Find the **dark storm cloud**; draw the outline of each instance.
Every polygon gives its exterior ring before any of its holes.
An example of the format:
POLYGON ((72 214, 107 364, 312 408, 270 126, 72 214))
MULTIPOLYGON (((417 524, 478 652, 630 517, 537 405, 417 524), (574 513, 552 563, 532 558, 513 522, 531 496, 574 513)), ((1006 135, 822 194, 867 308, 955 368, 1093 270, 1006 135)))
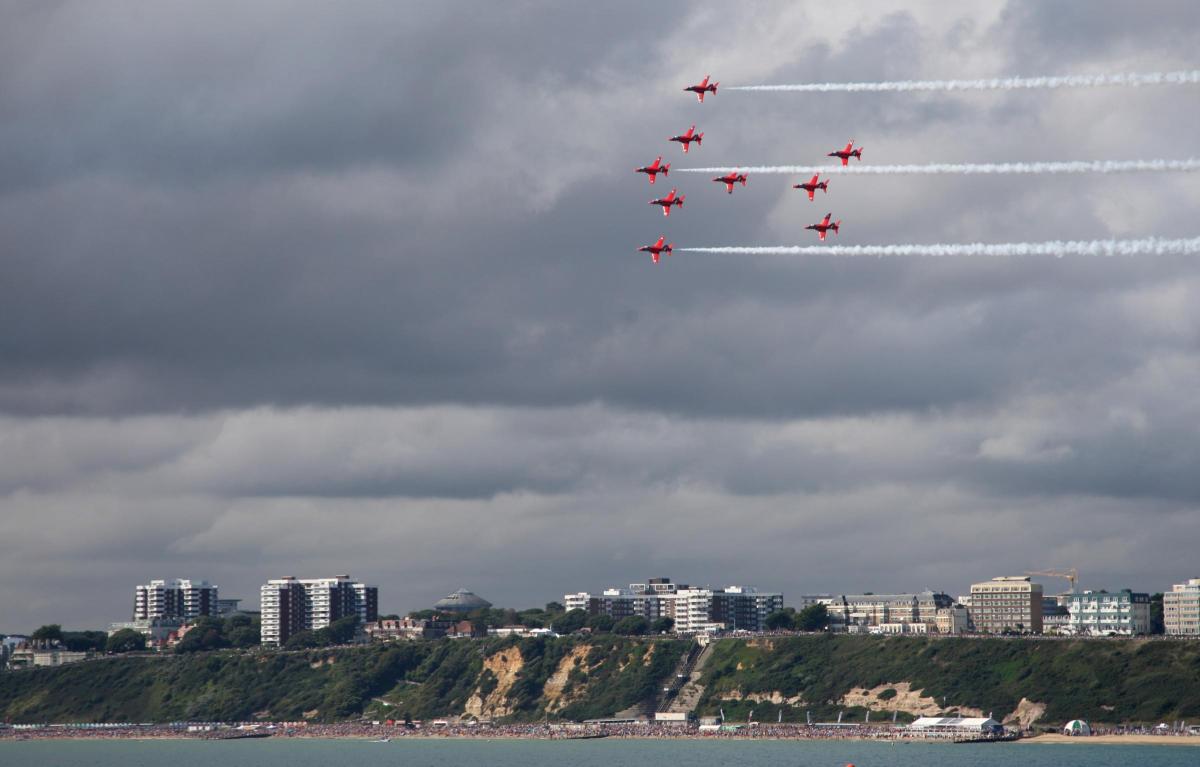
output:
POLYGON ((654 267, 632 249, 663 234, 680 245, 794 244, 812 239, 803 228, 829 209, 844 220, 843 244, 1194 236, 1195 177, 842 178, 815 204, 793 194, 785 177, 758 177, 729 197, 705 178, 678 174, 651 187, 630 171, 661 153, 671 164, 801 164, 855 137, 872 163, 1192 157, 1200 111, 1191 88, 1143 88, 1010 94, 797 96, 723 91, 702 106, 678 89, 709 71, 724 84, 1189 69, 1200 12, 1190 3, 1151 3, 1132 19, 1114 4, 1014 2, 1004 6, 893 2, 862 9, 765 2, 730 11, 726 4, 358 4, 13 4, 0 24, 0 413, 0 582, 24 584, 28 602, 0 597, 1 631, 73 611, 92 623, 124 616, 129 586, 148 577, 209 576, 234 596, 251 596, 265 576, 346 570, 380 583, 398 610, 466 584, 501 603, 527 604, 660 571, 697 582, 746 581, 787 589, 962 587, 973 578, 1069 561, 1096 574, 1096 586, 1158 588, 1179 574, 1180 539, 1136 514, 1194 531, 1200 489, 1192 476, 1200 287, 1197 259, 794 260, 679 254, 654 267), (687 205, 665 220, 645 202, 676 183, 687 205), (663 139, 695 122, 707 141, 686 157, 663 139), (876 537, 851 575, 838 552, 861 544, 864 528, 876 537), (96 590, 68 601, 81 562, 89 562, 96 590), (1120 549, 1121 540, 1164 552, 1153 564, 1120 549))

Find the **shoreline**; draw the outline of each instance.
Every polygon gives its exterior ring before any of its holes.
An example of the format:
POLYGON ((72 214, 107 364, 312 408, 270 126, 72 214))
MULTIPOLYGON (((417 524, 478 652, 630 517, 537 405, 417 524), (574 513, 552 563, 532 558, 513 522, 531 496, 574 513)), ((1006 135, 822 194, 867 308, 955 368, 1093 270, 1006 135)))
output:
MULTIPOLYGON (((65 731, 48 729, 0 733, 0 742, 63 741, 202 741, 273 740, 318 740, 367 742, 416 740, 561 741, 609 739, 628 741, 639 740, 672 741, 676 740, 724 742, 777 741, 826 743, 833 742, 960 745, 947 738, 892 737, 886 733, 840 733, 836 736, 811 736, 768 731, 729 733, 700 733, 693 730, 677 732, 574 732, 558 730, 535 732, 500 732, 492 730, 473 732, 397 731, 392 728, 378 728, 367 731, 347 732, 330 731, 317 727, 308 732, 306 727, 264 735, 218 735, 170 731, 146 732, 65 731)), ((1066 736, 1054 732, 1006 742, 1015 743, 1057 745, 1123 745, 1200 746, 1200 736, 1137 734, 1115 734, 1084 736, 1066 736)))

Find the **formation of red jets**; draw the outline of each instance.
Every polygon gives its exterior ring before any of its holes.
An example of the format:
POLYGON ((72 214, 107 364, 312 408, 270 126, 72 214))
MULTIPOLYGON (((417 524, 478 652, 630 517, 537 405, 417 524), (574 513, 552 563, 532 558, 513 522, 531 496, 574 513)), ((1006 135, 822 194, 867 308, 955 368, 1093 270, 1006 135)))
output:
MULTIPOLYGON (((648 204, 661 206, 664 217, 669 217, 672 207, 683 207, 685 195, 679 194, 674 187, 666 196, 651 200, 648 204)), ((692 142, 701 147, 704 134, 696 132, 696 127, 694 123, 686 132, 669 137, 668 141, 680 143, 683 153, 688 153, 692 142)), ((841 220, 832 220, 832 213, 828 213, 821 221, 804 228, 817 232, 820 241, 825 241, 828 232, 839 233, 841 220)), ((634 172, 647 174, 649 184, 654 184, 658 174, 669 176, 670 163, 663 163, 661 154, 652 164, 636 168, 634 172)), ((829 179, 820 182, 819 174, 814 174, 809 181, 792 185, 792 189, 801 189, 807 192, 809 201, 813 201, 817 190, 828 193, 829 179)), ((685 87, 682 91, 695 93, 699 103, 704 103, 706 93, 716 94, 719 83, 710 81, 710 76, 706 75, 700 83, 685 87)), ((649 252, 654 263, 659 263, 662 253, 669 255, 673 252, 673 244, 665 243, 665 236, 660 236, 655 244, 638 247, 638 252, 649 252)), ((839 158, 844 166, 848 165, 850 158, 861 160, 863 148, 855 146, 851 139, 843 149, 830 152, 826 156, 839 158)), ((723 176, 713 178, 712 182, 725 184, 727 193, 732 194, 736 183, 746 187, 748 176, 736 170, 723 176)))

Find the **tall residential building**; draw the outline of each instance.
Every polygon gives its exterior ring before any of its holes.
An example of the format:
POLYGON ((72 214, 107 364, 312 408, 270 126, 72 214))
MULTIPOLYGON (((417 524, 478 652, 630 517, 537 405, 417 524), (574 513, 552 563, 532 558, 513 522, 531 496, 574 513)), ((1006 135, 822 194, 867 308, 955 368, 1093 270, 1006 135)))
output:
POLYGON ((284 645, 293 634, 306 630, 319 630, 344 617, 357 616, 361 626, 378 619, 378 587, 354 581, 347 575, 338 575, 331 578, 299 579, 290 576, 269 581, 260 588, 261 612, 261 642, 265 645, 284 645))
POLYGON ((1192 578, 1185 583, 1173 585, 1172 590, 1163 594, 1163 615, 1165 633, 1169 635, 1200 635, 1200 578, 1192 578))
POLYGON ((972 584, 970 613, 972 622, 976 630, 982 633, 1000 633, 1011 632, 1041 634, 1043 627, 1043 586, 1032 582, 1028 576, 994 577, 991 581, 972 584))
POLYGON ((643 583, 630 584, 628 589, 607 589, 598 595, 583 592, 564 595, 564 605, 567 610, 580 609, 592 614, 606 614, 617 620, 632 616, 640 616, 652 621, 664 617, 673 619, 676 632, 687 633, 720 630, 737 630, 760 631, 764 629, 766 616, 783 608, 783 595, 776 592, 761 592, 751 587, 731 586, 723 588, 697 587, 673 583, 667 578, 653 578, 643 583))
POLYGON ((1112 634, 1129 636, 1150 633, 1150 596, 1146 593, 1135 593, 1127 588, 1115 593, 1102 590, 1071 594, 1067 595, 1067 610, 1069 614, 1067 625, 1068 634, 1076 635, 1108 636, 1112 634))
POLYGON ((177 618, 187 620, 197 617, 215 615, 217 610, 218 587, 203 580, 195 581, 184 579, 168 580, 153 580, 148 584, 135 586, 133 621, 146 621, 165 618, 177 618))

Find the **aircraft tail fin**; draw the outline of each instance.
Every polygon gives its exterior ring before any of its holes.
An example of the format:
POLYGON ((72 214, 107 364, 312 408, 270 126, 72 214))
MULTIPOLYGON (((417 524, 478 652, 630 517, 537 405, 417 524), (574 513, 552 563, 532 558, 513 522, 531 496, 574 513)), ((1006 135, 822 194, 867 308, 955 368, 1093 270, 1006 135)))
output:
POLYGON ((695 141, 698 145, 702 144, 703 134, 704 133, 700 133, 695 135, 695 141))
POLYGON ((661 168, 661 172, 664 176, 668 176, 669 174, 670 163, 665 163, 661 168))
POLYGON ((684 203, 685 195, 681 194, 678 198, 678 204, 681 208, 682 207, 684 203))
POLYGON ((840 219, 836 221, 835 222, 831 228, 832 228, 835 234, 838 234, 840 229, 840 219))

